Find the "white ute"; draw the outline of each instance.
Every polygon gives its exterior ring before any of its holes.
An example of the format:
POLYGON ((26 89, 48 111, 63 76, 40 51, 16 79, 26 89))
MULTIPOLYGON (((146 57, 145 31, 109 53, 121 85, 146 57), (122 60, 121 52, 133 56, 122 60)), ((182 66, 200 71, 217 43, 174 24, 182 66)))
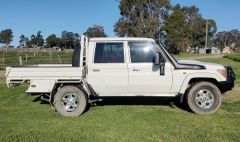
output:
POLYGON ((129 96, 174 97, 178 97, 181 103, 185 99, 189 107, 193 112, 201 114, 208 114, 216 112, 220 107, 222 99, 222 94, 227 91, 232 89, 234 85, 235 76, 231 67, 224 67, 223 65, 207 63, 195 61, 178 61, 172 56, 168 52, 162 45, 157 45, 153 39, 145 38, 93 38, 89 39, 83 35, 81 38, 81 48, 76 48, 73 54, 73 64, 59 65, 54 64, 22 66, 16 67, 6 67, 6 82, 8 87, 25 82, 29 83, 29 87, 26 92, 32 95, 36 94, 41 95, 42 100, 47 100, 61 115, 68 116, 78 116, 82 114, 88 104, 108 96, 129 96))

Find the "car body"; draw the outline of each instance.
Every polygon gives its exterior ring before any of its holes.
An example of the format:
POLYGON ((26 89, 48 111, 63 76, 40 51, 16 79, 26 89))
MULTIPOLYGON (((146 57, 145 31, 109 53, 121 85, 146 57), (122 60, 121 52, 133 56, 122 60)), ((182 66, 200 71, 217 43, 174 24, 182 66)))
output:
MULTIPOLYGON (((195 107, 200 107, 201 111, 192 110, 197 113, 212 113, 216 112, 221 103, 214 107, 214 99, 225 92, 232 89, 234 85, 235 76, 231 67, 226 67, 219 64, 206 63, 197 61, 187 61, 182 60, 178 61, 161 45, 156 44, 154 40, 149 38, 93 38, 89 39, 83 35, 81 38, 81 48, 75 50, 73 64, 59 65, 50 64, 40 65, 35 65, 16 67, 6 67, 6 81, 9 86, 25 82, 29 82, 28 94, 40 94, 44 100, 48 100, 52 106, 57 103, 61 104, 57 109, 65 108, 69 104, 73 106, 79 106, 80 101, 76 94, 84 94, 86 98, 86 104, 99 100, 100 97, 128 96, 135 97, 140 96, 163 97, 179 97, 181 102, 195 84, 202 83, 201 87, 205 84, 213 84, 213 89, 205 89, 199 90, 198 95, 203 96, 198 98, 202 99, 211 98, 213 110, 201 108, 201 105, 197 105, 196 96, 195 97, 195 107), (67 91, 71 90, 69 86, 77 88, 84 93, 74 93, 66 97, 66 91, 59 94, 63 97, 59 101, 54 103, 54 97, 67 85, 67 91), (64 96, 69 100, 64 103, 64 96), (72 105, 73 101, 78 102, 74 104, 72 105), (217 96, 214 96, 217 91, 217 96)), ((66 116, 74 116, 82 114, 80 111, 76 114, 74 109, 71 111, 65 109, 66 112, 60 113, 66 116)), ((204 85, 205 88, 211 85, 204 85)))

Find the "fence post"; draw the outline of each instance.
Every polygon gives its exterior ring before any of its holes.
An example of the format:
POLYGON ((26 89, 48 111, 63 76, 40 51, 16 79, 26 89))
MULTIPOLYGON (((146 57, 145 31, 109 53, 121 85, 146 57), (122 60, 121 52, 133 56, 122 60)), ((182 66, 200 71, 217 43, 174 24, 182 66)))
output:
POLYGON ((4 54, 3 52, 3 58, 2 59, 3 63, 5 63, 5 59, 4 54))
POLYGON ((27 52, 25 58, 26 64, 28 61, 28 59, 27 52))
POLYGON ((49 51, 50 59, 50 63, 52 63, 52 55, 49 51))
POLYGON ((58 54, 59 63, 62 64, 62 62, 60 56, 58 54))
POLYGON ((35 56, 35 50, 34 52, 34 58, 35 56))
POLYGON ((19 65, 22 65, 22 58, 23 57, 19 56, 19 65))

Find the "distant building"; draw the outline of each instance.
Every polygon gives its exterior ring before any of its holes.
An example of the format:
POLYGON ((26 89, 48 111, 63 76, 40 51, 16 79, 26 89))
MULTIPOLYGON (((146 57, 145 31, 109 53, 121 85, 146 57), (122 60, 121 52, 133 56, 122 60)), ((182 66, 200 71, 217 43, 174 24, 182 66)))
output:
POLYGON ((58 51, 59 52, 64 51, 64 49, 56 46, 52 47, 52 49, 58 51))
POLYGON ((194 47, 187 47, 186 50, 187 53, 192 53, 190 54, 198 53, 199 52, 198 47, 192 48, 194 47))
POLYGON ((211 50, 211 54, 221 54, 221 53, 220 49, 216 48, 217 47, 212 47, 211 50))
POLYGON ((228 54, 232 53, 232 48, 228 47, 227 47, 223 48, 222 54, 223 53, 224 54, 228 54))
POLYGON ((219 49, 215 47, 210 47, 212 48, 200 48, 199 50, 199 54, 221 54, 220 49, 219 49))

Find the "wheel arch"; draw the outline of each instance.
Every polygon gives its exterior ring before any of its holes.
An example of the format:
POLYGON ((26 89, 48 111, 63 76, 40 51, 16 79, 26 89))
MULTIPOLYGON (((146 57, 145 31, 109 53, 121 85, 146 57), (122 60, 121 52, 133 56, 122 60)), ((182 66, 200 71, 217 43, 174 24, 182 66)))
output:
POLYGON ((218 86, 218 82, 222 81, 221 80, 215 73, 194 73, 187 75, 183 81, 183 82, 180 88, 179 93, 181 94, 185 94, 186 91, 191 84, 202 81, 207 81, 212 83, 218 86))
POLYGON ((51 97, 51 102, 53 102, 54 98, 54 97, 59 89, 60 89, 65 86, 73 86, 78 88, 83 91, 86 95, 87 99, 88 98, 92 95, 91 91, 85 82, 81 80, 82 81, 76 82, 56 82, 54 86, 50 97, 51 97))

